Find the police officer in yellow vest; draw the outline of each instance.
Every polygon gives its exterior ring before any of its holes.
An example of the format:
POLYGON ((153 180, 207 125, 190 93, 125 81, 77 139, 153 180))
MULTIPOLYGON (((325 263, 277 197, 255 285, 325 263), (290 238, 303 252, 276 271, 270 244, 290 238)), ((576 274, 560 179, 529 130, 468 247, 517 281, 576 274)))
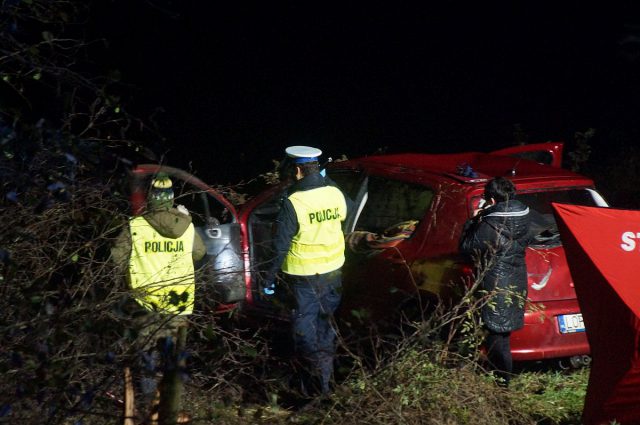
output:
MULTIPOLYGON (((174 207, 174 195, 171 181, 165 173, 159 173, 152 182, 148 197, 147 210, 143 215, 131 218, 128 226, 119 234, 111 251, 113 261, 127 272, 127 278, 132 290, 132 294, 139 307, 134 315, 140 331, 140 338, 148 340, 149 344, 145 347, 147 356, 158 357, 156 343, 163 343, 174 338, 178 328, 187 324, 186 318, 193 312, 195 289, 194 262, 202 258, 206 253, 206 249, 200 236, 196 233, 189 212, 182 206, 174 207)), ((142 386, 143 394, 148 397, 152 396, 156 388, 154 365, 157 359, 148 359, 149 375, 155 378, 143 379, 142 386)))
POLYGON ((292 318, 296 350, 304 362, 313 380, 306 383, 306 391, 319 391, 329 393, 335 352, 335 331, 332 324, 332 316, 341 299, 341 268, 344 262, 344 238, 341 226, 347 215, 347 204, 344 196, 338 188, 328 184, 320 173, 318 159, 322 152, 318 149, 305 146, 287 147, 286 152, 293 164, 296 182, 284 200, 277 219, 277 230, 274 242, 276 257, 266 276, 265 294, 272 294, 274 278, 280 267, 284 275, 284 279, 293 291, 296 303, 292 318), (317 382, 320 388, 307 388, 317 382))

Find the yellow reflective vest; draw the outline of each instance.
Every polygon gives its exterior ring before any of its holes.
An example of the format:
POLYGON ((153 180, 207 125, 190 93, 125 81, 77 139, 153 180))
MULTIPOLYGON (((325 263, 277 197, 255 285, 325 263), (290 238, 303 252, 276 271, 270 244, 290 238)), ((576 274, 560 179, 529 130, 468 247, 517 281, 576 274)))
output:
POLYGON ((137 301, 147 309, 169 314, 192 314, 195 288, 194 268, 192 256, 195 229, 192 222, 183 235, 175 239, 162 236, 150 225, 144 217, 136 217, 130 220, 130 226, 132 246, 129 264, 129 271, 130 283, 137 301))
POLYGON ((309 190, 295 192, 288 197, 294 208, 299 226, 299 230, 292 240, 291 246, 282 266, 283 272, 293 275, 306 276, 327 273, 339 269, 344 263, 344 254, 345 244, 341 226, 341 222, 345 220, 347 213, 346 202, 343 193, 337 188, 332 185, 309 190))

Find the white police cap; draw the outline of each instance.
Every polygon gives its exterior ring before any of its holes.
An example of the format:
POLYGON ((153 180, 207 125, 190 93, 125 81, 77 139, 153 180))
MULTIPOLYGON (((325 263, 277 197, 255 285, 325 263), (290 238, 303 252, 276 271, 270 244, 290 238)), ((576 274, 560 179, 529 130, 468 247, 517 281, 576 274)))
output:
POLYGON ((290 146, 285 149, 288 156, 293 159, 295 163, 304 163, 309 162, 318 161, 318 157, 322 154, 321 150, 313 147, 305 146, 290 146))

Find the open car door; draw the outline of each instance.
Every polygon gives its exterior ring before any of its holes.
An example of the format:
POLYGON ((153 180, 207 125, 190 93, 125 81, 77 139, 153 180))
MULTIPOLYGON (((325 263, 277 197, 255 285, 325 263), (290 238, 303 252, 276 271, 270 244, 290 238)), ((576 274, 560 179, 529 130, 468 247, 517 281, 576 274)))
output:
POLYGON ((247 283, 250 279, 244 260, 248 260, 245 230, 239 221, 236 209, 221 193, 187 172, 171 167, 152 164, 143 164, 136 167, 131 174, 131 193, 130 198, 132 215, 138 215, 143 212, 152 178, 159 172, 166 173, 172 179, 175 196, 175 205, 184 205, 190 212, 195 229, 204 241, 206 248, 206 256, 196 264, 197 274, 196 305, 200 304, 202 311, 222 311, 232 309, 237 302, 245 300, 251 294, 247 289, 247 283))
POLYGON ((508 156, 532 160, 539 163, 553 166, 558 168, 562 167, 563 142, 545 142, 545 143, 541 143, 522 145, 506 148, 491 152, 490 154, 508 156))

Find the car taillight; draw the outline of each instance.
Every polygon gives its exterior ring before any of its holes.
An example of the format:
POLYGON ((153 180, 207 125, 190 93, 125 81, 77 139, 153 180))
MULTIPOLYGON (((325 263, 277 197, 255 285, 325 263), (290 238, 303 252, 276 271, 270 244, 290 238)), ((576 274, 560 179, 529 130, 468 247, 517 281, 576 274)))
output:
POLYGON ((463 265, 461 269, 463 276, 468 277, 473 277, 474 269, 475 268, 469 265, 463 265))
POLYGON ((474 267, 466 264, 461 267, 461 270, 462 278, 467 288, 471 288, 473 286, 474 282, 474 267))

